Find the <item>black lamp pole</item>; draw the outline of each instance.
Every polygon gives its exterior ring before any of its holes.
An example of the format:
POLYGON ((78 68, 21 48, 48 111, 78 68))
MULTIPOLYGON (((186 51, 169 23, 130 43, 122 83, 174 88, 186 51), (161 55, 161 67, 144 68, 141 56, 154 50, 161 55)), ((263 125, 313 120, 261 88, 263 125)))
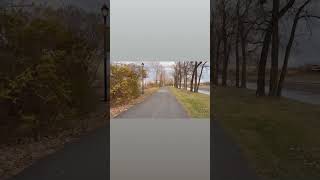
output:
POLYGON ((107 92, 108 92, 110 84, 109 77, 109 73, 106 72, 110 69, 109 64, 108 62, 107 64, 107 26, 107 18, 109 14, 109 9, 107 5, 105 4, 104 4, 101 9, 102 15, 103 15, 104 23, 104 101, 107 102, 109 101, 109 97, 107 92))

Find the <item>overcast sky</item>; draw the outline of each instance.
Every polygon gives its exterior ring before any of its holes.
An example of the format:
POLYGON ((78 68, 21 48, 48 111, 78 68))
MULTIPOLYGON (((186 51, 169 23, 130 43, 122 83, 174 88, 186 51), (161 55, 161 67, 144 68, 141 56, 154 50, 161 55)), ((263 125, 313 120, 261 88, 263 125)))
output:
POLYGON ((158 61, 187 60, 208 60, 210 47, 209 45, 210 29, 209 19, 210 17, 210 0, 132 0, 111 0, 110 4, 111 10, 111 60, 154 60, 158 61))
MULTIPOLYGON (((311 28, 311 33, 310 31, 306 29, 306 23, 303 21, 300 22, 300 27, 305 29, 304 31, 297 34, 296 45, 294 49, 294 55, 292 59, 292 65, 299 65, 307 63, 320 64, 320 20, 318 19, 312 19, 309 23, 309 24, 311 28)), ((314 0, 314 4, 308 8, 310 13, 311 11, 313 15, 315 15, 320 16, 320 1, 318 0, 314 0)))
MULTIPOLYGON (((111 0, 111 54, 112 60, 134 60, 141 59, 169 61, 172 60, 207 60, 209 56, 209 25, 210 9, 209 0, 111 0)), ((315 19, 309 24, 312 30, 312 34, 307 31, 303 33, 299 32, 296 41, 290 61, 290 66, 302 65, 307 63, 320 64, 320 21, 315 19)), ((17 2, 45 2, 53 6, 61 6, 64 4, 72 4, 87 10, 100 13, 100 8, 103 3, 109 1, 105 0, 12 0, 17 2)), ((312 6, 310 6, 309 11, 316 15, 320 16, 320 0, 314 0, 312 6)), ((11 0, 0 0, 1 4, 6 4, 5 1, 11 2, 11 0)), ((298 27, 305 27, 305 23, 301 22, 298 27)), ((290 25, 285 27, 290 28, 290 25)))

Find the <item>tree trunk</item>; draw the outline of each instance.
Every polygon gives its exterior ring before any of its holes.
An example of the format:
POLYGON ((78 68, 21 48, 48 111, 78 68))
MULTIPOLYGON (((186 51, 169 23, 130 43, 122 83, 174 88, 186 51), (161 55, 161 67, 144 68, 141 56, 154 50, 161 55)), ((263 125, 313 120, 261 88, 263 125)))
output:
POLYGON ((240 86, 240 67, 239 50, 239 34, 240 28, 239 30, 240 26, 240 11, 239 13, 240 7, 240 0, 237 0, 236 8, 237 16, 237 21, 236 38, 235 50, 236 62, 236 87, 239 88, 240 86))
POLYGON ((174 87, 177 88, 178 88, 178 65, 176 64, 174 68, 174 87))
MULTIPOLYGON (((193 83, 195 74, 195 70, 193 68, 192 75, 190 83, 190 91, 193 92, 193 83)), ((197 63, 196 61, 194 67, 196 67, 197 63)))
POLYGON ((207 62, 205 62, 202 66, 201 71, 199 77, 198 84, 196 90, 198 93, 199 88, 202 75, 204 67, 207 62))
POLYGON ((227 14, 225 6, 225 2, 223 0, 222 23, 222 31, 223 45, 224 43, 223 50, 223 54, 224 58, 223 62, 222 79, 222 86, 227 86, 227 77, 228 55, 228 45, 227 28, 227 14))
POLYGON ((259 96, 265 96, 265 76, 266 66, 268 55, 271 39, 272 33, 271 28, 272 24, 271 26, 270 24, 265 35, 263 43, 263 47, 262 47, 258 70, 257 88, 256 95, 259 96))
POLYGON ((198 66, 197 62, 196 60, 195 70, 194 68, 195 73, 194 84, 194 90, 192 91, 197 92, 196 89, 197 85, 197 81, 198 71, 197 72, 198 66))
MULTIPOLYGON (((273 30, 273 20, 275 19, 272 19, 272 21, 267 29, 263 44, 263 46, 261 52, 261 56, 260 58, 258 71, 257 88, 256 95, 259 96, 264 96, 265 94, 265 77, 266 65, 269 49, 270 43, 272 38, 273 30)), ((286 5, 282 8, 280 12, 276 13, 278 21, 282 16, 284 16, 287 11, 294 5, 295 1, 296 0, 289 0, 286 5)), ((279 0, 275 0, 273 1, 278 1, 279 3, 279 0)), ((276 56, 277 53, 274 52, 276 56)), ((275 9, 277 8, 273 8, 273 10, 275 9)), ((275 41, 276 43, 276 39, 274 39, 275 41)))
POLYGON ((184 76, 185 82, 185 90, 187 90, 188 83, 187 72, 187 65, 186 64, 185 70, 183 71, 185 71, 184 75, 185 77, 184 76))
POLYGON ((186 74, 185 79, 185 84, 186 82, 185 86, 185 90, 187 90, 188 84, 188 79, 186 74))
POLYGON ((228 52, 227 48, 228 50, 227 40, 224 40, 224 58, 223 63, 222 78, 222 86, 227 86, 227 77, 228 61, 228 52))
POLYGON ((280 1, 278 0, 273 0, 272 22, 272 44, 271 61, 270 80, 269 91, 269 95, 271 96, 275 96, 276 94, 278 78, 278 67, 279 47, 279 11, 280 1))
POLYGON ((183 88, 186 89, 186 77, 185 79, 186 75, 186 64, 184 60, 183 65, 183 88))
POLYGON ((281 96, 282 88, 283 88, 283 84, 285 80, 285 75, 286 77, 288 63, 290 55, 293 42, 294 42, 296 30, 298 23, 300 14, 306 5, 310 3, 311 1, 312 0, 307 0, 299 9, 295 16, 295 18, 292 27, 289 41, 286 48, 284 60, 283 64, 279 81, 278 86, 277 92, 277 96, 281 96))
POLYGON ((214 74, 215 72, 214 79, 215 77, 214 81, 214 84, 217 85, 219 84, 219 70, 220 72, 219 68, 219 64, 220 50, 219 52, 220 48, 221 40, 218 40, 216 48, 216 55, 215 62, 214 67, 215 65, 215 69, 214 74))
POLYGON ((182 66, 181 68, 181 62, 179 62, 179 87, 181 90, 182 86, 182 68, 181 70, 182 66))
POLYGON ((245 39, 247 38, 243 37, 241 39, 242 55, 242 69, 241 84, 241 88, 246 88, 247 76, 247 66, 246 51, 246 41, 245 39))
POLYGON ((239 51, 239 34, 237 31, 236 42, 235 46, 236 62, 236 87, 240 88, 239 87, 240 75, 240 69, 239 65, 240 66, 239 51))

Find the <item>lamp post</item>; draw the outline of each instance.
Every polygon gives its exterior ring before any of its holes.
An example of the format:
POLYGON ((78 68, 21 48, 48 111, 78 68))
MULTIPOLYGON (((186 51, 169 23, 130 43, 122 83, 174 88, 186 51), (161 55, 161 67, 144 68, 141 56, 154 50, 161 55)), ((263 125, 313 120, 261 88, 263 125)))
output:
POLYGON ((144 69, 143 70, 144 66, 144 63, 140 64, 142 65, 142 73, 141 71, 142 75, 141 73, 142 79, 142 94, 144 94, 144 71, 143 73, 144 69))
POLYGON ((101 11, 104 21, 104 101, 107 102, 109 101, 108 93, 107 93, 109 89, 110 84, 109 77, 109 73, 106 71, 110 69, 109 64, 108 62, 107 64, 107 39, 106 41, 107 35, 107 28, 106 26, 107 22, 107 18, 109 15, 109 7, 105 4, 104 4, 101 9, 101 11))

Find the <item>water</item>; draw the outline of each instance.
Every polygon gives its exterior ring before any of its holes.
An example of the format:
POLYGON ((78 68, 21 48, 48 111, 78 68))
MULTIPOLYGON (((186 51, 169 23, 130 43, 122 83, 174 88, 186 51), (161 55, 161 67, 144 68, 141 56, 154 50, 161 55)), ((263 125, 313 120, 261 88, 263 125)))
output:
MULTIPOLYGON (((311 104, 320 105, 320 94, 317 94, 305 91, 292 90, 288 89, 283 89, 282 92, 282 96, 287 98, 289 99, 296 100, 302 102, 311 104)), ((255 83, 247 83, 247 88, 252 90, 256 90, 257 86, 255 83)), ((267 86, 265 87, 266 91, 267 93, 269 88, 268 86, 267 86)))
MULTIPOLYGON (((210 95, 210 91, 204 90, 199 89, 198 92, 199 93, 203 94, 210 95)), ((190 88, 187 89, 190 90, 190 88)))

